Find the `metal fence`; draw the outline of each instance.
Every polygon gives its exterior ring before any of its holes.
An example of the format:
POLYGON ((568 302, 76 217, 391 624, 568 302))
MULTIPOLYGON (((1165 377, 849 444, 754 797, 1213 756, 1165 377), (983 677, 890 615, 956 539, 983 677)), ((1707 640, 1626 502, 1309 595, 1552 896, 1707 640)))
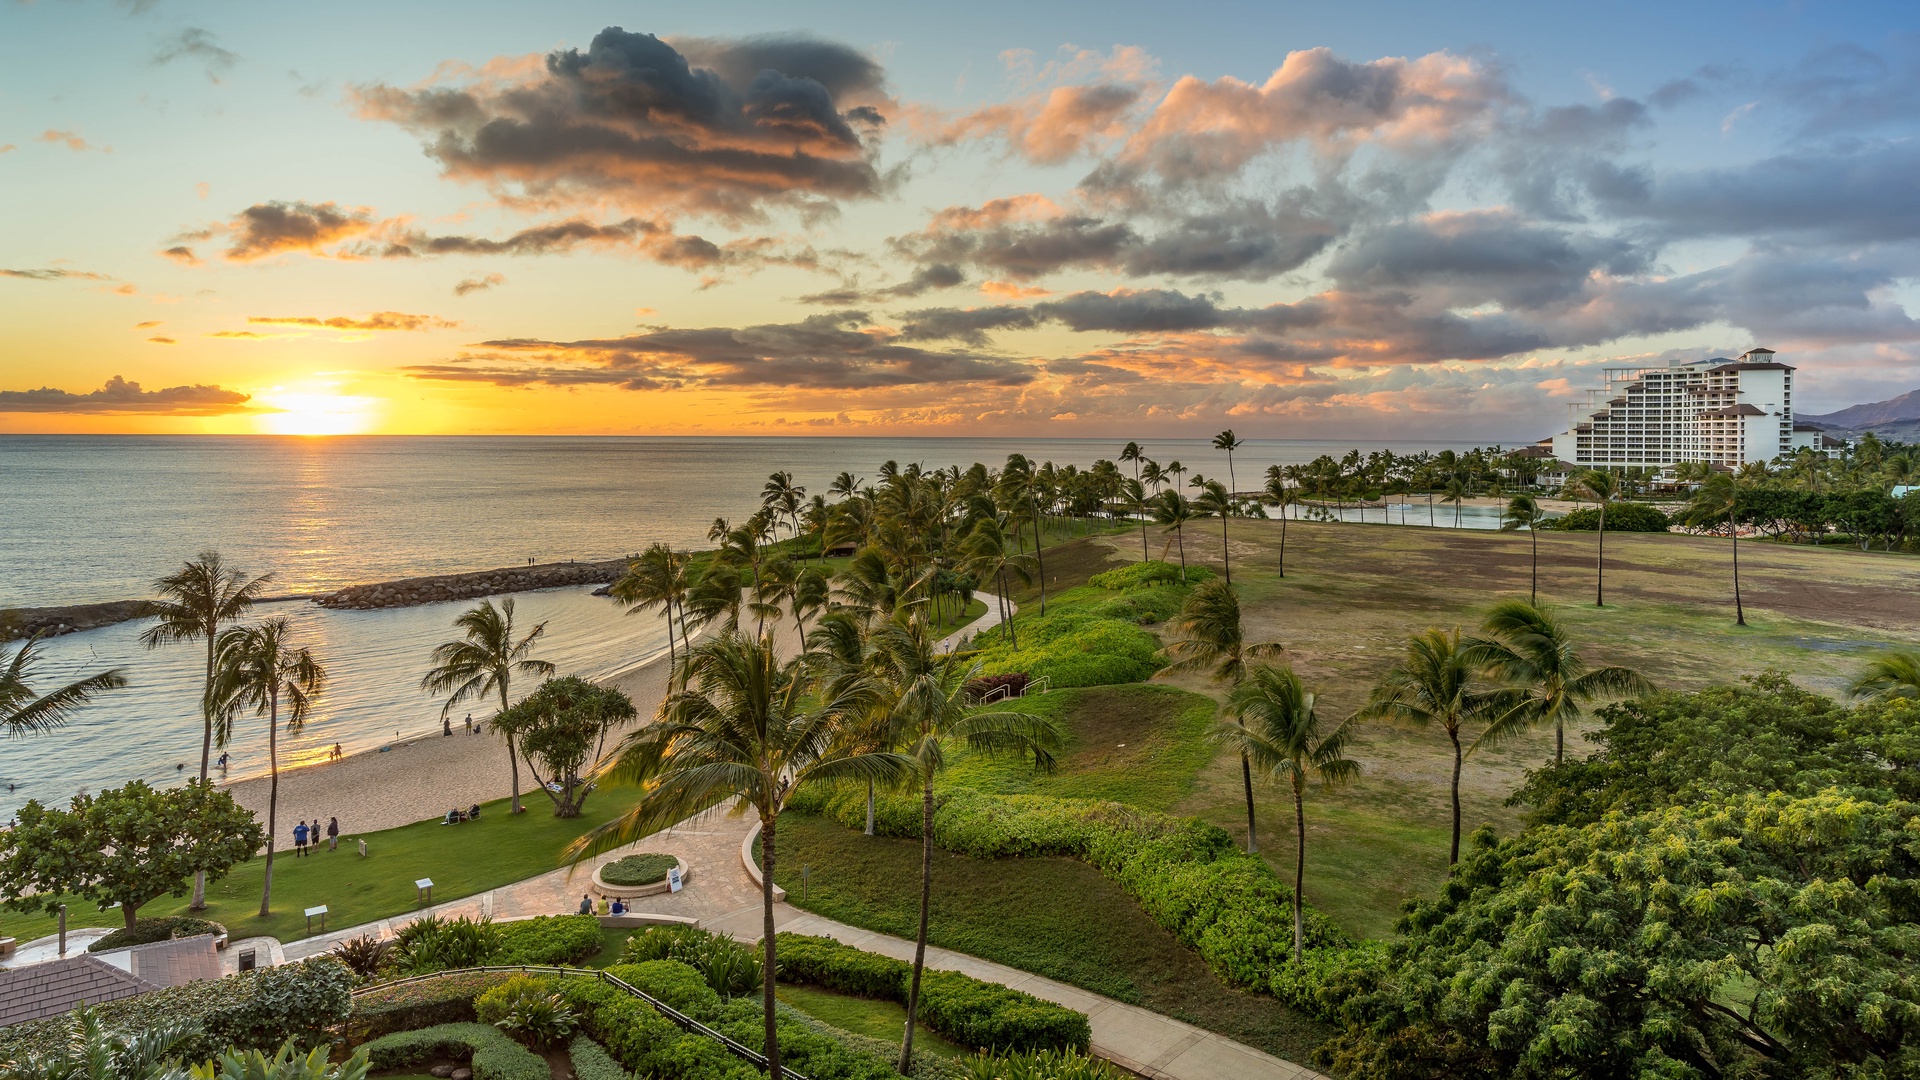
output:
MULTIPOLYGON (((410 977, 356 989, 352 993, 356 998, 376 991, 459 975, 478 973, 520 973, 592 978, 607 983, 640 1000, 683 1030, 717 1041, 731 1053, 765 1071, 771 1066, 764 1054, 678 1011, 665 1003, 601 969, 520 965, 516 966, 488 966, 452 969, 410 977)), ((809 1080, 805 1076, 782 1064, 782 1074, 795 1080, 809 1080)))

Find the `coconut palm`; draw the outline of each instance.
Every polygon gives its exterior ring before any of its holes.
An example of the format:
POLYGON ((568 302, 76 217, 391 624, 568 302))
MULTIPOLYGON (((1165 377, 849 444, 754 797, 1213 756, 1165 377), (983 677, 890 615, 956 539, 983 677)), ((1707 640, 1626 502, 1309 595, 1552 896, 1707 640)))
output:
POLYGON ((1464 500, 1470 496, 1467 486, 1459 477, 1455 476, 1448 479, 1440 500, 1453 504, 1455 508, 1455 524, 1457 529, 1462 526, 1461 514, 1464 500))
POLYGON ((1184 551, 1184 524, 1196 516, 1195 508, 1189 500, 1176 490, 1169 489, 1158 497, 1153 511, 1155 522, 1163 527, 1163 531, 1170 529, 1175 532, 1178 540, 1182 584, 1186 583, 1186 572, 1187 566, 1184 551))
POLYGON ((11 656, 0 650, 0 726, 10 736, 44 734, 64 724, 73 711, 89 703, 101 692, 126 687, 127 681, 123 669, 111 669, 97 673, 41 695, 36 695, 28 683, 39 660, 39 634, 29 638, 11 656))
MULTIPOLYGON (((1245 639, 1240 603, 1232 587, 1218 579, 1203 582, 1189 595, 1169 627, 1176 636, 1166 645, 1170 672, 1203 671, 1236 687, 1246 678, 1249 660, 1278 656, 1284 647, 1276 643, 1248 643, 1245 639)), ((1251 762, 1244 752, 1241 759, 1248 825, 1247 849, 1250 854, 1257 850, 1251 762)))
POLYGON ((1119 456, 1120 462, 1130 462, 1135 466, 1135 480, 1141 479, 1141 470, 1142 464, 1146 459, 1142 449, 1137 442, 1129 441, 1123 448, 1119 456))
POLYGON ((1302 906, 1306 834, 1303 799, 1308 781, 1317 780, 1327 788, 1356 778, 1360 766, 1343 754, 1357 721, 1351 717, 1324 732, 1316 708, 1316 698, 1289 667, 1255 666, 1229 696, 1227 708, 1234 721, 1216 721, 1213 736, 1257 765, 1266 780, 1287 782, 1293 798, 1296 822, 1296 868, 1291 900, 1293 921, 1293 963, 1300 964, 1304 945, 1302 906))
POLYGON ((235 719, 244 714, 265 717, 268 723, 270 777, 266 856, 260 917, 270 915, 273 863, 277 837, 277 740, 284 703, 287 731, 291 736, 301 731, 328 677, 325 667, 308 648, 293 645, 289 620, 278 618, 223 630, 217 639, 215 679, 208 695, 214 711, 218 736, 224 744, 235 719))
POLYGON ((689 555, 672 550, 662 543, 655 543, 629 564, 625 573, 610 586, 609 592, 612 598, 628 606, 628 614, 659 609, 665 619, 669 648, 670 670, 677 668, 678 654, 675 627, 677 615, 684 635, 684 605, 689 589, 688 575, 689 555))
POLYGON ((1143 484, 1138 479, 1122 478, 1119 499, 1122 507, 1140 522, 1140 534, 1142 543, 1143 561, 1149 558, 1147 526, 1151 514, 1152 504, 1143 484))
POLYGON ((1581 497, 1594 501, 1598 509, 1598 542, 1596 568, 1596 606, 1603 606, 1604 594, 1604 541, 1607 506, 1620 494, 1620 482, 1614 474, 1601 469, 1591 469, 1579 474, 1568 481, 1568 487, 1581 497))
MULTIPOLYGON (((454 621, 455 628, 464 632, 464 638, 444 642, 431 652, 432 668, 421 678, 421 688, 429 694, 449 694, 442 711, 443 718, 462 702, 496 696, 502 713, 510 706, 511 687, 516 674, 544 679, 556 672, 555 664, 531 657, 535 645, 545 633, 546 623, 542 621, 525 634, 516 636, 514 599, 506 597, 497 607, 489 599, 461 613, 454 621)), ((522 813, 516 740, 511 732, 505 732, 512 779, 512 813, 522 813)))
POLYGON ((1499 699, 1498 693, 1474 685, 1479 666, 1469 648, 1463 647, 1458 629, 1448 632, 1431 628, 1408 639, 1405 659, 1388 673, 1374 689, 1360 716, 1370 719, 1384 719, 1414 726, 1439 726, 1452 745, 1453 763, 1450 789, 1452 820, 1449 866, 1458 862, 1461 830, 1460 778, 1463 759, 1462 733, 1468 724, 1485 718, 1499 699))
POLYGON ((1528 493, 1520 493, 1510 499, 1502 516, 1501 531, 1526 530, 1529 534, 1531 545, 1530 603, 1537 603, 1538 554, 1537 545, 1538 530, 1547 517, 1534 498, 1528 493))
POLYGON ((1237 493, 1237 481, 1234 469, 1233 452, 1244 445, 1237 438, 1232 430, 1228 429, 1215 436, 1211 443, 1214 448, 1223 450, 1227 453, 1230 477, 1228 486, 1230 494, 1237 493))
POLYGON ((1046 588, 1040 503, 1040 490, 1043 485, 1029 459, 1017 453, 1009 456, 1000 476, 999 493, 1002 501, 1010 507, 1025 511, 1033 525, 1036 546, 1035 555, 1039 589, 1039 613, 1044 617, 1046 610, 1046 588))
POLYGON ((967 684, 979 673, 980 665, 962 663, 953 656, 939 654, 924 620, 894 620, 875 629, 872 645, 879 677, 891 706, 892 727, 901 734, 905 754, 915 762, 922 793, 922 849, 919 921, 907 1004, 907 1023, 897 1069, 906 1075, 910 1063, 928 933, 934 846, 933 829, 935 776, 946 766, 945 749, 961 745, 978 754, 1002 752, 1033 753, 1037 770, 1050 770, 1064 737, 1056 722, 1023 712, 976 709, 968 699, 967 684))
POLYGON ((980 580, 993 582, 1001 617, 1001 625, 1005 627, 1009 644, 1017 648, 1017 639, 1008 598, 1008 577, 1031 583, 1031 556, 1018 551, 1011 543, 997 517, 986 515, 977 520, 962 542, 961 549, 965 559, 964 567, 980 580))
POLYGON ((1287 534, 1287 523, 1289 507, 1299 502, 1299 490, 1297 485, 1289 483, 1286 475, 1280 466, 1270 466, 1268 470, 1265 497, 1267 504, 1277 508, 1281 523, 1281 534, 1278 565, 1278 577, 1285 578, 1284 562, 1287 534))
POLYGON ((855 737, 850 720, 859 706, 852 691, 816 696, 821 684, 800 661, 779 662, 771 640, 729 632, 696 645, 687 659, 688 687, 662 704, 657 722, 630 733, 603 774, 607 779, 640 784, 644 794, 630 810, 579 838, 564 853, 573 862, 638 840, 732 799, 737 812, 753 811, 759 819, 764 963, 763 1001, 765 1050, 773 1080, 783 1075, 776 1033, 775 973, 777 966, 773 887, 777 865, 777 822, 796 790, 831 780, 871 781, 890 787, 914 775, 918 762, 899 753, 867 751, 855 737))
POLYGON ((1897 697, 1920 701, 1920 651, 1908 649, 1897 649, 1881 652, 1871 659, 1849 686, 1850 696, 1875 700, 1890 700, 1897 697))
POLYGON ((1689 505, 1689 523, 1699 527, 1714 527, 1724 519, 1731 544, 1733 593, 1736 609, 1736 625, 1745 626, 1744 609, 1740 586, 1738 554, 1738 530, 1735 518, 1740 502, 1740 481, 1728 473, 1715 472, 1708 475, 1694 494, 1689 505))
POLYGON ((1219 516, 1222 522, 1223 575, 1227 583, 1231 584, 1230 553, 1228 543, 1227 522, 1233 511, 1233 503, 1228 489, 1216 481, 1205 480, 1202 492, 1193 502, 1195 509, 1203 514, 1219 516))
POLYGON ((1642 674, 1625 667, 1590 668, 1579 656, 1568 634, 1548 608, 1512 599, 1495 605, 1483 624, 1484 637, 1471 638, 1466 647, 1474 661, 1506 685, 1502 699, 1494 704, 1492 718, 1467 752, 1497 743, 1540 724, 1553 723, 1556 738, 1555 765, 1564 761, 1564 727, 1578 719, 1586 703, 1607 696, 1637 696, 1653 692, 1653 686, 1642 674))

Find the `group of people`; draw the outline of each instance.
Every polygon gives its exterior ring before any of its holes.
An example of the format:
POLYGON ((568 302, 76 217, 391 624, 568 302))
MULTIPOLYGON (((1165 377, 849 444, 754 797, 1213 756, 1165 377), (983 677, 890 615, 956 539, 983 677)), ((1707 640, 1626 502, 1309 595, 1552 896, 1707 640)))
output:
MULTIPOLYGON (((630 909, 621 898, 615 897, 611 900, 608 914, 614 915, 622 915, 628 913, 630 909)), ((583 894, 578 910, 580 915, 590 915, 594 913, 594 904, 590 894, 583 894)))
MULTIPOLYGON (((468 734, 480 734, 483 722, 475 722, 471 714, 467 714, 464 723, 468 734)), ((443 737, 452 737, 450 717, 443 716, 443 737)))
MULTIPOLYGON (((317 850, 320 844, 322 835, 322 828, 316 816, 311 825, 305 820, 300 821, 293 830, 296 858, 309 854, 309 848, 317 850)), ((330 818, 324 830, 329 851, 336 850, 340 831, 337 818, 330 818)))
POLYGON ((481 808, 479 804, 474 804, 467 811, 462 811, 456 807, 449 810, 443 819, 442 824, 456 824, 478 819, 481 815, 481 808))

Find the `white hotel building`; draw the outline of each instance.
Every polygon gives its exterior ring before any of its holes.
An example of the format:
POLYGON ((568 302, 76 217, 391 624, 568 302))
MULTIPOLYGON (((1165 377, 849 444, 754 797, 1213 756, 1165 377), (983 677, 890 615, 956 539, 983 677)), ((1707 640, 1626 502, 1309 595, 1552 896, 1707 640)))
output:
POLYGON ((1734 360, 1718 358, 1670 366, 1604 369, 1604 386, 1586 391, 1586 401, 1572 404, 1570 429, 1538 444, 1559 461, 1580 468, 1665 467, 1681 461, 1701 461, 1731 469, 1752 462, 1766 463, 1804 447, 1823 449, 1827 441, 1819 430, 1793 421, 1793 367, 1775 361, 1773 350, 1755 347, 1734 360))

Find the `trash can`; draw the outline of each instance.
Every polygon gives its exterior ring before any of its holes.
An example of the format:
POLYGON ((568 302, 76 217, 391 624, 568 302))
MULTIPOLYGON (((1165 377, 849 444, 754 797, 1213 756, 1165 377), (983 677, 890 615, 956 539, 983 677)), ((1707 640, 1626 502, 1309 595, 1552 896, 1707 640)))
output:
POLYGON ((252 948, 238 950, 238 971, 245 972, 255 970, 256 966, 256 950, 252 948))

